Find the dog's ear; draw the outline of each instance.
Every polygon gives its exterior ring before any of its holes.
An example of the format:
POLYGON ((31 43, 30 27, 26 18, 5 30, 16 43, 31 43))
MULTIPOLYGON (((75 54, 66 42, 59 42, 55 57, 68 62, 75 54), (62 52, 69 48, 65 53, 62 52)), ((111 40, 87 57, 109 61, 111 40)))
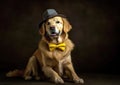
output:
POLYGON ((69 22, 66 18, 61 18, 63 19, 63 23, 64 27, 63 25, 64 28, 63 29, 65 33, 69 32, 72 28, 72 27, 69 22))
POLYGON ((42 35, 46 34, 45 33, 45 29, 44 22, 41 27, 39 29, 39 33, 42 35))

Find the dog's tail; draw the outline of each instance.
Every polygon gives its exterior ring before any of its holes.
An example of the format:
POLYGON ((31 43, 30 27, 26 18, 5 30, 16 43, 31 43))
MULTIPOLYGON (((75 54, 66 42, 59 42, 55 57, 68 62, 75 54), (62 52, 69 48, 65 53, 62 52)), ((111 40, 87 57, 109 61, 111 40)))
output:
POLYGON ((7 74, 6 72, 6 77, 23 77, 24 73, 24 70, 20 70, 16 69, 12 71, 9 71, 7 74))

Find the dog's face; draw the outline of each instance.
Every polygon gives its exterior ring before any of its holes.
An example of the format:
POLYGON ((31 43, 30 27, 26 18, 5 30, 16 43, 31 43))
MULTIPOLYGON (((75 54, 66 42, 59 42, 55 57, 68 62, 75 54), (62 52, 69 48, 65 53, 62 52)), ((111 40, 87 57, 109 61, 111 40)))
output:
POLYGON ((59 16, 57 16, 52 18, 51 18, 47 20, 47 21, 43 23, 40 29, 40 34, 43 35, 44 35, 46 32, 48 36, 52 38, 56 38, 60 36, 62 36, 60 35, 64 32, 65 33, 69 32, 72 27, 71 26, 67 20, 66 18, 63 18, 59 16))
POLYGON ((45 27, 46 31, 50 37, 57 37, 61 35, 63 28, 63 21, 61 17, 54 17, 49 19, 48 19, 45 24, 45 27))

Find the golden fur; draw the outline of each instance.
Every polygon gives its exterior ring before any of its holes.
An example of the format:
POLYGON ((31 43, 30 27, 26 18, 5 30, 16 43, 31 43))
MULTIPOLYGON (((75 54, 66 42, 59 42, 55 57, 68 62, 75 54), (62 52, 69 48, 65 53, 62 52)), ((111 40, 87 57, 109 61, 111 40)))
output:
POLYGON ((24 74, 24 78, 27 80, 32 78, 33 75, 35 78, 36 79, 40 79, 41 77, 38 73, 38 66, 40 66, 41 71, 44 73, 45 77, 50 78, 51 81, 57 83, 64 83, 64 80, 61 78, 64 76, 68 76, 66 77, 72 80, 76 83, 84 83, 83 79, 79 78, 75 72, 72 64, 71 57, 71 51, 73 50, 74 46, 74 45, 70 39, 68 37, 68 33, 71 29, 72 28, 70 24, 69 23, 66 18, 62 18, 62 17, 57 16, 52 18, 51 18, 47 20, 47 21, 43 23, 39 31, 42 36, 42 38, 39 43, 38 48, 30 58, 26 67, 24 74), (62 43, 63 41, 66 45, 65 51, 62 51, 58 49, 56 49, 53 51, 49 51, 48 44, 51 43, 56 43, 54 44, 62 43), (54 26, 57 31, 56 32, 60 31, 59 32, 59 34, 55 36, 50 36, 50 33, 51 35, 49 28, 52 26, 54 26))

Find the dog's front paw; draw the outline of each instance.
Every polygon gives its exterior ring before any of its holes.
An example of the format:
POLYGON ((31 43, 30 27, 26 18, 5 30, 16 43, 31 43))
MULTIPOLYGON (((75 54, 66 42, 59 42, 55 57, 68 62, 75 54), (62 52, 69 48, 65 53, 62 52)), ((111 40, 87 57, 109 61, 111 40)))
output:
POLYGON ((78 77, 79 78, 75 78, 72 80, 76 83, 79 83, 84 84, 84 80, 83 79, 78 77))
POLYGON ((30 76, 25 76, 24 79, 27 80, 31 80, 33 78, 30 76))
POLYGON ((64 82, 62 78, 58 76, 56 78, 55 76, 52 80, 54 83, 59 84, 64 84, 64 82))

